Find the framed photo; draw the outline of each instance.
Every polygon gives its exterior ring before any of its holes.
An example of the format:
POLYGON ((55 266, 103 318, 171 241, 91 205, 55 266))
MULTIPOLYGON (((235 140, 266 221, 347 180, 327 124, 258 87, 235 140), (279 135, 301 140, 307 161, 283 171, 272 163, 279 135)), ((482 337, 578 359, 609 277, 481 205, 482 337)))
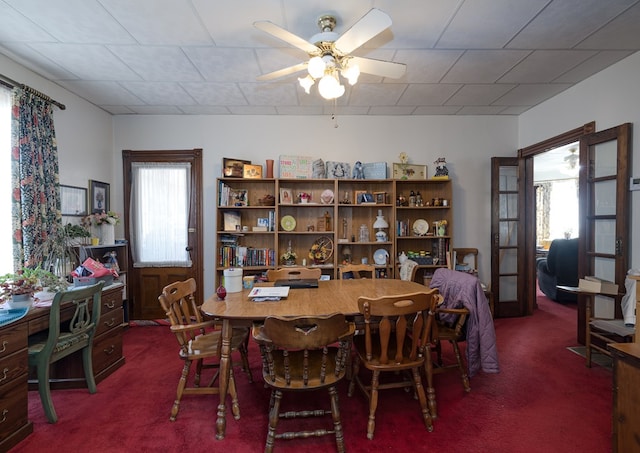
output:
POLYGON ((89 209, 91 213, 99 213, 103 211, 108 212, 110 209, 110 184, 93 180, 89 180, 89 209))
POLYGON ((393 163, 393 179, 410 180, 423 180, 427 179, 427 165, 417 165, 409 164, 393 163))
POLYGON ((63 185, 60 185, 61 207, 61 214, 64 216, 87 216, 87 188, 63 185))
POLYGON ((248 189, 229 189, 229 197, 228 206, 248 206, 248 189))
POLYGON ((356 203, 359 204, 373 204, 375 203, 374 198, 372 194, 365 191, 356 191, 356 203))
POLYGON ((373 195, 376 204, 387 204, 387 192, 374 192, 373 195))
POLYGON ((243 160, 228 158, 223 158, 223 177, 227 177, 242 178, 243 174, 244 164, 251 164, 251 161, 243 160))
POLYGON ((243 167, 243 177, 246 178, 254 179, 258 179, 262 178, 262 165, 258 165, 244 164, 243 167))
POLYGON ((293 198, 292 189, 288 188, 280 188, 280 204, 293 204, 293 198))
POLYGON ((354 198, 353 203, 356 204, 360 203, 361 197, 361 195, 366 193, 366 191, 364 190, 355 190, 354 193, 354 198))

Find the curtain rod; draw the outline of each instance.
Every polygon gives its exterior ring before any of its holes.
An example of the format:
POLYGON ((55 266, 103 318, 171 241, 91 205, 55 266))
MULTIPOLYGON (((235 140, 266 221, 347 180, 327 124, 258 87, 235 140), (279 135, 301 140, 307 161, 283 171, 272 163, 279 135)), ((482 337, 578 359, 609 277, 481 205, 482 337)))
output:
POLYGON ((0 74, 0 84, 10 88, 18 87, 30 93, 35 95, 48 102, 58 107, 62 110, 66 109, 65 105, 51 98, 45 94, 25 84, 21 84, 2 74, 0 74))

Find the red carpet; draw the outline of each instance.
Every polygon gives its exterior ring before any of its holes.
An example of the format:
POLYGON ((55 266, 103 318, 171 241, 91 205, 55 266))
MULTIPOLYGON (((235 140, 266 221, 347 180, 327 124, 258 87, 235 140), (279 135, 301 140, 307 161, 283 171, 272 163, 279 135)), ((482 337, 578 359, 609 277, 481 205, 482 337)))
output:
MULTIPOLYGON (((540 298, 540 307, 532 317, 495 320, 502 373, 493 375, 480 374, 471 379, 472 392, 465 395, 456 372, 435 376, 439 416, 432 433, 425 431, 417 403, 403 390, 380 392, 375 440, 366 440, 367 401, 357 391, 352 398, 346 397, 346 381, 339 389, 347 452, 384 451, 483 452, 611 452, 612 375, 601 367, 585 368, 584 359, 566 349, 575 344, 576 318, 575 307, 562 305, 540 298)), ((185 396, 176 423, 168 420, 182 363, 177 357, 177 343, 167 327, 129 328, 124 334, 126 365, 98 385, 98 394, 90 395, 84 390, 62 390, 52 392, 59 420, 55 426, 46 423, 37 392, 30 392, 29 414, 34 423, 34 433, 10 452, 132 452, 180 451, 191 452, 222 451, 226 453, 263 451, 266 433, 268 394, 261 381, 260 357, 253 343, 250 352, 255 383, 250 385, 241 370, 236 372, 242 416, 239 422, 228 416, 226 440, 218 441, 214 439, 217 396, 185 396)), ((332 437, 276 442, 276 450, 282 452, 315 451, 336 451, 332 437)), ((290 408, 294 399, 286 395, 282 403, 290 408)), ((324 404, 327 395, 321 392, 317 399, 324 404)))

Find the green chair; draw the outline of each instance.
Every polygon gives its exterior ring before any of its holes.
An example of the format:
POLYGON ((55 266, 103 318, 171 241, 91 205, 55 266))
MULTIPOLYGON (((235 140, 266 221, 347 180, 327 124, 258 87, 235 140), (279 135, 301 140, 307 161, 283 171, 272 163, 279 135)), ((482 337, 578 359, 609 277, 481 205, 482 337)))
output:
POLYGON ((104 281, 97 284, 59 292, 54 297, 50 311, 48 332, 30 337, 28 349, 29 357, 28 362, 30 367, 36 367, 39 392, 43 407, 49 423, 56 423, 58 418, 54 408, 50 390, 49 377, 50 364, 77 351, 82 350, 83 368, 88 389, 91 394, 97 392, 92 363, 92 350, 93 340, 100 315, 102 290, 104 281), (74 307, 73 315, 70 320, 61 320, 61 305, 74 307))

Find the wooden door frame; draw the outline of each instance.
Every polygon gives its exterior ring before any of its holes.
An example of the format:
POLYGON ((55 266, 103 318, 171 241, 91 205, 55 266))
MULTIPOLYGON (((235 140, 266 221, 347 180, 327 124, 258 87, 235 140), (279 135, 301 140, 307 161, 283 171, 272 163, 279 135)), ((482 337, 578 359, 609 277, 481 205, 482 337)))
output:
MULTIPOLYGON (((551 149, 577 142, 585 135, 595 132, 596 124, 594 120, 581 126, 527 147, 518 150, 518 156, 524 180, 520 187, 524 188, 520 198, 520 207, 523 211, 524 227, 524 244, 536 244, 536 226, 535 189, 533 179, 533 157, 551 149)), ((537 306, 536 297, 536 259, 534 247, 526 246, 519 250, 522 255, 518 257, 518 261, 522 266, 523 278, 520 282, 525 285, 524 290, 519 292, 525 299, 524 304, 525 310, 524 315, 531 315, 537 306)))
MULTIPOLYGON (((188 162, 192 165, 191 194, 191 205, 189 221, 188 245, 190 250, 192 265, 192 272, 198 282, 203 282, 203 194, 194 188, 203 187, 202 164, 202 156, 203 152, 201 148, 180 150, 122 150, 124 183, 124 210, 126 219, 124 223, 125 237, 130 240, 130 230, 129 215, 131 204, 130 196, 131 182, 131 163, 136 161, 153 162, 165 162, 169 161, 188 162)), ((128 293, 132 295, 138 294, 138 282, 130 278, 128 284, 129 288, 128 293)), ((196 300, 204 301, 204 292, 203 285, 198 284, 196 292, 196 300)), ((129 253, 129 266, 130 274, 134 274, 135 270, 133 266, 133 253, 129 253)), ((130 307, 135 301, 129 300, 130 307)))

